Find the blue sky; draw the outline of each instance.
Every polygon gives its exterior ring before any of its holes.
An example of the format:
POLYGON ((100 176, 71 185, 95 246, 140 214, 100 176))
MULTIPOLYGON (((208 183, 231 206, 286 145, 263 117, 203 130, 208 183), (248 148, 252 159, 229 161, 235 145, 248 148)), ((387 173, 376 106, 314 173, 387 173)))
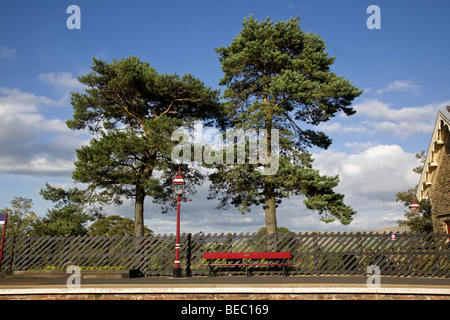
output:
MULTIPOLYGON (((42 217, 52 204, 43 200, 37 191, 47 182, 60 187, 72 187, 71 174, 76 149, 90 141, 87 134, 66 129, 64 122, 71 117, 70 92, 84 90, 75 77, 89 73, 93 57, 109 61, 133 55, 138 56, 162 73, 190 73, 216 89, 222 73, 214 48, 229 44, 241 28, 244 17, 252 14, 258 19, 286 20, 299 14, 301 30, 320 34, 326 43, 329 54, 337 59, 332 68, 335 73, 348 79, 365 92, 353 104, 358 113, 350 118, 340 115, 319 127, 334 140, 329 150, 313 149, 315 165, 323 174, 340 174, 341 183, 337 190, 345 194, 347 202, 359 212, 350 226, 342 226, 338 223, 323 224, 317 215, 304 209, 301 198, 286 199, 278 210, 278 224, 294 231, 327 230, 362 230, 396 225, 396 220, 403 217, 403 207, 394 201, 396 192, 406 190, 418 182, 419 177, 410 170, 418 164, 413 154, 427 149, 438 110, 450 104, 449 63, 450 37, 449 1, 383 1, 379 0, 313 1, 276 0, 262 1, 95 1, 4 1, 0 3, 0 208, 8 207, 14 195, 33 199, 35 213, 42 217), (66 22, 70 15, 65 10, 73 3, 81 8, 81 30, 68 30, 66 22), (371 4, 379 5, 381 13, 381 29, 367 29, 366 22, 371 15, 365 12, 371 4)), ((253 232, 265 224, 262 207, 257 207, 244 217, 235 210, 216 211, 214 201, 206 201, 206 185, 198 189, 193 202, 183 205, 182 232, 253 232)), ((171 233, 175 228, 174 211, 163 216, 147 197, 145 211, 145 223, 157 233, 171 233)), ((134 217, 133 205, 105 209, 106 213, 134 217)))

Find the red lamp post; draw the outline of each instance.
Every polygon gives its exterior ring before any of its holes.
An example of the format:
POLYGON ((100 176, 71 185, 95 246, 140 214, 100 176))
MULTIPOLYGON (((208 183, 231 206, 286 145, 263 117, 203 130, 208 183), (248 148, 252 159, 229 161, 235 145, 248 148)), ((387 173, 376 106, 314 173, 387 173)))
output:
POLYGON ((175 255, 175 259, 173 271, 173 278, 181 277, 180 253, 180 211, 181 195, 184 190, 184 180, 179 169, 178 173, 172 183, 174 192, 177 196, 177 217, 176 234, 175 255))
POLYGON ((181 196, 184 191, 184 187, 185 183, 183 177, 182 178, 180 167, 177 174, 177 175, 173 181, 172 184, 174 192, 177 196, 177 216, 176 235, 175 254, 175 258, 173 272, 173 278, 177 278, 181 277, 180 252, 180 205, 181 201, 191 201, 191 199, 185 200, 181 200, 181 196))
POLYGON ((420 207, 419 204, 417 204, 414 197, 413 196, 413 200, 410 206, 409 205, 410 213, 413 215, 418 215, 420 211, 420 207))

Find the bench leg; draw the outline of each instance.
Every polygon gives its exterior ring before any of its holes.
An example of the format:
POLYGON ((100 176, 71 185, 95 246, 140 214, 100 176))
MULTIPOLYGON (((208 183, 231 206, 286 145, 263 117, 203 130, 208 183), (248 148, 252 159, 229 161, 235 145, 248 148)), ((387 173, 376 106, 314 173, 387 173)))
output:
MULTIPOLYGON (((246 269, 246 277, 249 277, 249 269, 248 271, 249 267, 247 264, 246 269)), ((248 261, 244 260, 243 261, 244 263, 248 263, 248 261)))
POLYGON ((208 268, 209 272, 208 273, 208 277, 210 277, 211 279, 212 275, 212 265, 211 267, 208 263, 208 268))
POLYGON ((282 259, 282 263, 283 263, 282 267, 283 271, 283 276, 287 276, 286 265, 285 266, 285 261, 286 260, 282 259))

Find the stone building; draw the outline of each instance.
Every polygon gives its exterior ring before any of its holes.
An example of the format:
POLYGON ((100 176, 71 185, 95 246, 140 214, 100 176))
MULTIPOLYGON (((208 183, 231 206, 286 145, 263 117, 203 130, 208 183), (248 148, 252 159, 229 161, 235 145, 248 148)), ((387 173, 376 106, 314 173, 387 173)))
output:
POLYGON ((450 106, 446 106, 446 110, 440 110, 439 112, 431 139, 416 195, 419 201, 423 199, 429 199, 432 209, 433 232, 446 232, 450 234, 450 130, 450 106))

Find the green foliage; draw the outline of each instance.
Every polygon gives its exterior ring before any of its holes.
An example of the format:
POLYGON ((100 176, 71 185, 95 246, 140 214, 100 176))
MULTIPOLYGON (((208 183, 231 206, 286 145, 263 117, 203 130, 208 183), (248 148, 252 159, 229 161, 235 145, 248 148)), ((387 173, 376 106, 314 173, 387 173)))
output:
POLYGON ((98 209, 90 206, 90 198, 86 191, 81 190, 74 188, 67 191, 61 188, 56 188, 46 183, 46 188, 41 189, 40 192, 44 199, 55 203, 54 208, 48 211, 45 217, 35 222, 33 227, 35 235, 42 236, 59 236, 70 235, 74 236, 87 234, 87 230, 86 226, 89 221, 95 220, 98 216, 98 209))
MULTIPOLYGON (((277 230, 277 234, 289 234, 294 233, 288 229, 284 227, 278 227, 277 230)), ((258 229, 257 234, 267 234, 267 232, 266 227, 262 227, 258 229)))
MULTIPOLYGON (((101 218, 89 226, 88 231, 88 235, 96 236, 107 235, 111 236, 122 235, 134 235, 134 221, 128 218, 124 218, 118 215, 104 216, 104 214, 101 218)), ((144 226, 144 234, 152 234, 153 232, 146 226, 144 226)))
MULTIPOLYGON (((418 215, 412 215, 409 209, 404 211, 405 220, 398 220, 397 223, 401 226, 406 226, 413 231, 420 232, 433 232, 433 227, 431 215, 431 207, 430 203, 428 199, 425 199, 417 203, 420 205, 420 211, 418 215)), ((400 195, 401 193, 396 194, 397 199, 402 198, 408 197, 409 201, 404 202, 405 207, 410 207, 408 206, 412 203, 412 199, 416 193, 411 193, 408 195, 400 195)))
MULTIPOLYGON (((335 59, 327 54, 324 41, 317 35, 310 33, 304 33, 300 28, 298 22, 301 18, 293 18, 285 22, 281 21, 275 24, 268 18, 264 21, 259 22, 251 16, 243 22, 243 28, 229 47, 223 47, 216 49, 220 56, 220 61, 225 75, 219 84, 229 86, 223 96, 229 100, 227 113, 233 116, 235 122, 238 120, 249 121, 248 114, 240 113, 240 108, 250 108, 255 112, 250 115, 254 119, 266 120, 269 109, 276 116, 285 117, 292 111, 294 119, 313 124, 317 124, 329 120, 337 111, 342 110, 348 115, 355 114, 354 108, 349 107, 353 99, 362 93, 347 80, 334 74, 329 70, 335 59)), ((309 144, 318 139, 321 147, 328 144, 318 138, 317 134, 299 129, 298 133, 302 138, 297 142, 309 144)), ((279 119, 285 121, 290 119, 279 119)))
MULTIPOLYGON (((116 204, 121 204, 122 196, 130 198, 134 197, 136 193, 136 185, 142 183, 150 183, 152 176, 152 170, 148 166, 150 161, 142 159, 150 153, 145 138, 140 137, 133 133, 120 131, 108 131, 110 132, 100 134, 98 138, 92 139, 88 145, 76 150, 77 160, 75 163, 76 168, 72 176, 74 180, 90 183, 90 189, 98 189, 101 191, 102 199, 107 199, 116 204)), ((162 192, 162 187, 156 183, 153 186, 153 193, 157 191, 162 192)))
POLYGON ((0 211, 1 214, 7 214, 6 237, 17 236, 34 235, 33 227, 38 220, 38 216, 32 210, 32 200, 27 198, 15 196, 11 202, 11 208, 6 207, 0 211))
MULTIPOLYGON (((218 91, 205 86, 200 80, 189 74, 181 76, 177 75, 159 74, 146 62, 142 62, 136 57, 129 57, 118 61, 114 60, 110 63, 94 58, 92 68, 93 72, 79 78, 81 82, 89 87, 85 93, 72 93, 72 102, 74 112, 73 119, 67 121, 68 127, 74 129, 86 129, 96 134, 103 128, 108 130, 120 126, 131 128, 138 133, 148 133, 153 122, 165 117, 165 120, 180 125, 194 117, 198 119, 214 121, 220 113, 218 106, 218 91)), ((148 135, 147 138, 152 141, 148 135)))
MULTIPOLYGON (((312 168, 312 159, 306 148, 314 146, 326 148, 331 144, 331 139, 322 132, 312 131, 310 127, 329 120, 340 110, 350 116, 356 112, 350 105, 354 99, 363 92, 346 80, 330 71, 335 58, 328 55, 324 41, 317 35, 310 33, 305 33, 300 29, 298 17, 275 23, 268 18, 264 21, 258 21, 251 16, 243 21, 243 28, 229 46, 216 48, 225 75, 219 84, 228 86, 223 96, 227 101, 224 108, 231 128, 279 130, 279 169, 276 174, 263 176, 258 169, 261 165, 240 164, 217 166, 217 171, 210 176, 212 183, 210 198, 220 197, 220 207, 225 208, 231 205, 238 206, 242 213, 249 211, 250 206, 264 203, 266 214, 267 232, 276 232, 275 208, 284 198, 296 195, 306 196, 305 205, 310 209, 315 210, 323 216, 322 220, 328 223, 337 219, 344 224, 350 223, 355 211, 343 202, 344 196, 333 191, 339 181, 338 177, 321 176, 318 171, 312 168)), ((270 136, 267 144, 271 145, 270 136)))
MULTIPOLYGON (((414 188, 411 188, 406 191, 396 193, 396 202, 402 202, 404 206, 408 209, 404 211, 405 220, 398 220, 397 223, 401 226, 405 226, 409 227, 412 231, 421 232, 432 232, 433 230, 431 207, 429 199, 424 199, 418 203, 420 207, 419 215, 412 215, 410 211, 408 207, 410 206, 412 202, 415 197, 418 186, 417 184, 414 188)), ((424 164, 426 160, 426 155, 425 151, 422 151, 414 156, 421 161, 421 165, 417 167, 412 169, 412 171, 418 174, 421 174, 424 164)))

